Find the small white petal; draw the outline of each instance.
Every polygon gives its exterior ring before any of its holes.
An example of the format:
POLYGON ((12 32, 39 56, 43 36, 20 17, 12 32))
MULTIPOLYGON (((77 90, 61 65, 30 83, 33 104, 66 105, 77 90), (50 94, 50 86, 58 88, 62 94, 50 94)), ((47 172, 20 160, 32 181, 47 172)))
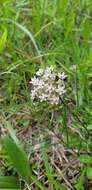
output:
POLYGON ((36 73, 37 76, 42 76, 44 72, 44 70, 43 69, 39 69, 36 73))
POLYGON ((58 77, 63 80, 64 79, 68 76, 64 74, 66 73, 63 72, 62 73, 58 73, 58 77))

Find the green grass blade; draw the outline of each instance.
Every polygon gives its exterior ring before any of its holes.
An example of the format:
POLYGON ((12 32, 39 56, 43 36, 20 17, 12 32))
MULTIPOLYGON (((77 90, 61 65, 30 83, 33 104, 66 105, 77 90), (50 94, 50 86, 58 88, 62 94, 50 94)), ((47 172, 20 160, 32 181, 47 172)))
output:
POLYGON ((38 186, 36 187, 38 187, 42 190, 48 190, 37 178, 36 176, 32 175, 31 176, 32 181, 38 186))
POLYGON ((35 48, 38 55, 39 56, 40 56, 40 52, 37 45, 36 41, 32 33, 30 32, 32 31, 30 31, 24 26, 23 25, 16 22, 10 19, 3 19, 7 22, 9 22, 15 25, 23 32, 29 37, 33 44, 35 48))
POLYGON ((49 183, 52 185, 54 184, 53 174, 52 173, 52 169, 49 163, 48 159, 48 155, 47 155, 45 147, 42 147, 43 160, 45 165, 45 169, 46 175, 48 178, 49 183))
POLYGON ((45 167, 46 175, 48 179, 49 184, 51 184, 54 189, 54 186, 56 190, 66 190, 65 186, 64 186, 61 184, 60 184, 55 180, 54 179, 52 171, 53 173, 52 169, 53 170, 49 163, 48 156, 46 152, 46 151, 45 147, 42 147, 43 160, 44 160, 45 167))
POLYGON ((0 55, 2 53, 6 43, 7 39, 7 31, 6 29, 0 39, 0 55))

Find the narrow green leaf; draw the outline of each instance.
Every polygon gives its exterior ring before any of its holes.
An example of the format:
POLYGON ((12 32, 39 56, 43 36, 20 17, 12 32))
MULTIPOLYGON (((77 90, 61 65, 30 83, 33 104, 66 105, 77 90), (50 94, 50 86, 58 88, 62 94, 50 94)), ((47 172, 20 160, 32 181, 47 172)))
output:
POLYGON ((40 50, 39 50, 35 39, 34 36, 31 31, 30 31, 24 26, 19 23, 15 22, 14 20, 8 19, 3 19, 6 20, 8 22, 9 22, 15 25, 23 32, 29 37, 35 48, 38 55, 39 57, 40 55, 40 50))
POLYGON ((66 11, 66 10, 68 2, 68 0, 58 0, 58 11, 60 16, 63 16, 64 19, 66 11))
POLYGON ((4 143, 5 149, 6 147, 7 152, 10 157, 12 163, 16 170, 17 170, 24 180, 28 182, 30 178, 31 174, 31 172, 29 162, 26 155, 24 151, 21 147, 22 146, 17 145, 15 142, 14 143, 12 139, 7 136, 6 136, 3 141, 4 143))
POLYGON ((8 122, 5 122, 5 128, 8 130, 9 134, 16 144, 20 144, 20 143, 17 137, 16 138, 16 134, 15 131, 10 123, 11 122, 6 121, 8 122))
POLYGON ((75 13, 73 12, 71 12, 70 16, 70 20, 67 26, 67 29, 65 33, 65 37, 67 38, 70 32, 73 30, 75 22, 75 13))
POLYGON ((5 30, 3 34, 0 38, 0 55, 2 53, 6 43, 7 37, 7 30, 5 30))
POLYGON ((84 24, 83 25, 83 32, 85 40, 90 40, 91 35, 91 31, 89 21, 86 17, 84 24))

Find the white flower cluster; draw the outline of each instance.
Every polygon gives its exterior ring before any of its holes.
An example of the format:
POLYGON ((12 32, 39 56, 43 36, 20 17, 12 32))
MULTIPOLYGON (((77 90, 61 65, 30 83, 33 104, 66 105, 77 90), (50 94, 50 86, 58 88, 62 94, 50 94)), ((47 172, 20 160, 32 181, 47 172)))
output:
POLYGON ((67 77, 64 72, 56 73, 52 67, 48 67, 45 69, 39 69, 36 73, 36 75, 32 78, 30 83, 32 87, 31 90, 31 99, 34 100, 39 100, 40 102, 44 102, 46 101, 50 103, 50 104, 57 105, 60 103, 60 97, 61 99, 63 95, 64 95, 66 91, 65 87, 65 83, 64 79, 67 77))

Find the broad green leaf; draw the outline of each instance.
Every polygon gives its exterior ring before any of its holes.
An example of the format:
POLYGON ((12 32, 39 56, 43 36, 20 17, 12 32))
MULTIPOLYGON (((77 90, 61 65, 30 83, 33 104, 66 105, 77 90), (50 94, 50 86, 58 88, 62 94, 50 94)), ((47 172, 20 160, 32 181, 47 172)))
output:
POLYGON ((83 170, 81 175, 78 180, 75 186, 76 190, 84 190, 84 186, 85 178, 85 170, 83 170))
POLYGON ((89 152, 92 152, 92 141, 89 137, 89 139, 87 139, 87 148, 89 152))
POLYGON ((20 185, 18 180, 14 177, 10 176, 0 176, 0 190, 6 189, 11 190, 15 189, 18 190, 20 189, 20 185))
POLYGON ((0 0, 0 4, 2 5, 4 3, 8 1, 9 0, 0 0))
POLYGON ((80 157, 80 161, 86 164, 92 164, 92 157, 88 155, 81 155, 80 157))
POLYGON ((7 37, 7 30, 5 30, 3 34, 0 38, 0 55, 2 53, 6 43, 7 37))
POLYGON ((87 170, 87 178, 91 180, 92 180, 92 167, 88 167, 87 170))
POLYGON ((29 162, 25 153, 21 146, 17 145, 12 139, 7 136, 3 139, 3 141, 4 145, 10 158, 13 165, 17 171, 21 175, 24 180, 28 182, 31 176, 31 172, 29 162))
POLYGON ((91 124, 87 126, 87 128, 89 131, 92 130, 92 124, 91 124))
POLYGON ((55 184, 55 186, 56 190, 67 190, 65 186, 61 184, 60 185, 57 181, 55 184))

